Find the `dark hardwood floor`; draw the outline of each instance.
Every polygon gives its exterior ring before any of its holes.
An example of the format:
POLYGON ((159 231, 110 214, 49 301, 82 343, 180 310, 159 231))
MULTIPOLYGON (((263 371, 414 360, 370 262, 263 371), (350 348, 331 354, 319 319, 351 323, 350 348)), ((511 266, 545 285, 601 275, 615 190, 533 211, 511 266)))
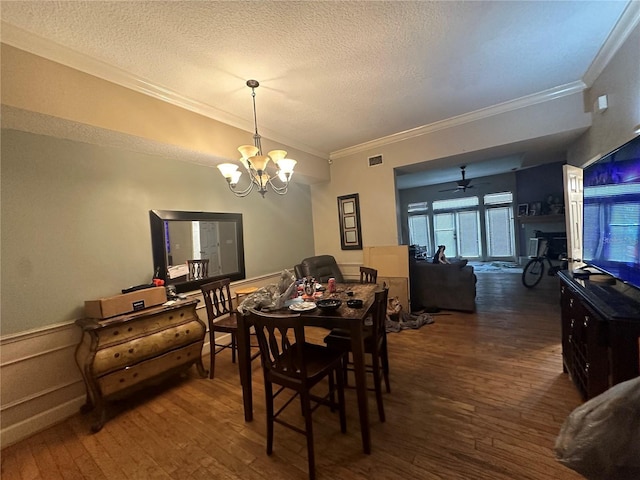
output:
MULTIPOLYGON (((552 447, 563 420, 582 401, 561 366, 559 291, 557 278, 545 277, 541 285, 531 290, 522 287, 518 273, 479 273, 476 314, 445 312, 433 316, 436 322, 418 329, 389 334, 392 394, 383 394, 387 420, 383 425, 377 419, 374 394, 370 395, 373 454, 362 454, 357 417, 355 391, 347 390, 348 434, 340 434, 338 415, 322 407, 313 413, 318 479, 558 480, 583 478, 555 461, 552 447)), ((250 423, 244 423, 238 373, 227 352, 218 357, 215 380, 199 379, 194 372, 113 404, 109 421, 98 434, 89 434, 91 417, 79 414, 30 438, 2 450, 2 479, 240 479, 306 479, 307 475, 304 437, 276 424, 273 456, 266 456, 264 399, 259 361, 253 363, 255 419, 250 423)), ((300 419, 299 409, 294 406, 287 412, 293 422, 300 419)), ((321 339, 325 331, 313 331, 314 338, 321 339)))

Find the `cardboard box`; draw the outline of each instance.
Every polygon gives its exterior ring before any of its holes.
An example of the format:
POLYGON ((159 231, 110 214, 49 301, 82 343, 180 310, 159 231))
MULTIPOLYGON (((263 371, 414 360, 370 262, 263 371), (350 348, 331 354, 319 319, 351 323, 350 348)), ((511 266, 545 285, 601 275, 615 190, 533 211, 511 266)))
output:
POLYGON ((85 301, 85 315, 89 318, 107 318, 140 310, 166 302, 166 291, 164 287, 153 287, 115 296, 103 298, 96 300, 85 301))

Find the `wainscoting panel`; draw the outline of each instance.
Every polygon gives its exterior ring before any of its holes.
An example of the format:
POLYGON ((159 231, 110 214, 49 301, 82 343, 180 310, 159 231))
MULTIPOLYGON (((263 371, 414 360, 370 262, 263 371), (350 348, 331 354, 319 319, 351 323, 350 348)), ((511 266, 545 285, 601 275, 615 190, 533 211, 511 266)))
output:
MULTIPOLYGON (((13 444, 53 425, 77 413, 86 400, 86 393, 83 380, 75 360, 75 350, 81 338, 81 329, 73 321, 53 325, 39 329, 0 337, 0 448, 13 444)), ((277 282, 280 276, 280 272, 231 284, 231 289, 251 286, 260 287, 277 282)), ((190 295, 200 299, 197 309, 199 317, 207 324, 206 311, 200 292, 194 292, 190 295)), ((202 355, 208 355, 210 350, 207 333, 202 355)))
POLYGON ((73 322, 69 322, 0 338, 0 376, 2 384, 0 403, 1 424, 0 443, 2 447, 13 443, 60 421, 77 412, 84 401, 84 384, 74 358, 75 349, 80 339, 81 331, 73 322))

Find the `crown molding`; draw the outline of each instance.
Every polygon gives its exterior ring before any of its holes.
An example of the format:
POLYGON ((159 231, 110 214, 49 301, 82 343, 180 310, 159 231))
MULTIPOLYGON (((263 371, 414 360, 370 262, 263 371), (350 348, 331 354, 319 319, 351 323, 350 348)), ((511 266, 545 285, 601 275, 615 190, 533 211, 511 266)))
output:
POLYGON ((490 117, 542 103, 581 92, 585 89, 585 85, 581 80, 552 88, 547 90, 495 105, 408 130, 333 152, 329 156, 333 160, 381 147, 441 130, 458 126, 490 117))
POLYGON ((616 53, 628 38, 632 32, 640 22, 640 1, 630 1, 623 13, 598 53, 583 76, 583 80, 587 87, 591 87, 595 81, 600 75, 616 53))
MULTIPOLYGON (((159 85, 114 66, 44 38, 3 21, 1 25, 1 42, 44 58, 124 87, 162 101, 226 124, 253 134, 253 125, 252 120, 247 120, 238 116, 184 96, 166 87, 159 85)), ((322 152, 266 129, 262 129, 263 137, 289 146, 322 158, 327 158, 327 152, 322 152)))

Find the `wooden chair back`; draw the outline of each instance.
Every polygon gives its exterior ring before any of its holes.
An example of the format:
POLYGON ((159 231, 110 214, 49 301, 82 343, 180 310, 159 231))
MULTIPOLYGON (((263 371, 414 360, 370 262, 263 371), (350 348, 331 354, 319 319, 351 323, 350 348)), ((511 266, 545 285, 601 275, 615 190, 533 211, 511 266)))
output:
POLYGON ((232 302, 232 298, 230 290, 230 278, 219 280, 201 285, 201 289, 204 299, 206 308, 207 316, 210 322, 224 315, 229 314, 233 311, 232 302))
POLYGON ((361 266, 360 269, 360 284, 377 284, 377 274, 378 274, 377 270, 369 267, 361 266))
POLYGON ((191 259, 187 260, 188 272, 188 279, 191 280, 203 279, 208 277, 209 259, 191 259))
POLYGON ((388 289, 386 287, 375 293, 374 307, 372 312, 373 322, 372 328, 377 346, 380 347, 384 342, 386 338, 386 317, 388 298, 388 289))
POLYGON ((249 314, 249 321, 254 327, 260 350, 260 354, 265 377, 280 384, 297 389, 297 385, 304 383, 306 376, 306 367, 304 355, 304 348, 297 348, 296 344, 301 346, 305 345, 304 325, 299 314, 271 314, 250 309, 249 314))

